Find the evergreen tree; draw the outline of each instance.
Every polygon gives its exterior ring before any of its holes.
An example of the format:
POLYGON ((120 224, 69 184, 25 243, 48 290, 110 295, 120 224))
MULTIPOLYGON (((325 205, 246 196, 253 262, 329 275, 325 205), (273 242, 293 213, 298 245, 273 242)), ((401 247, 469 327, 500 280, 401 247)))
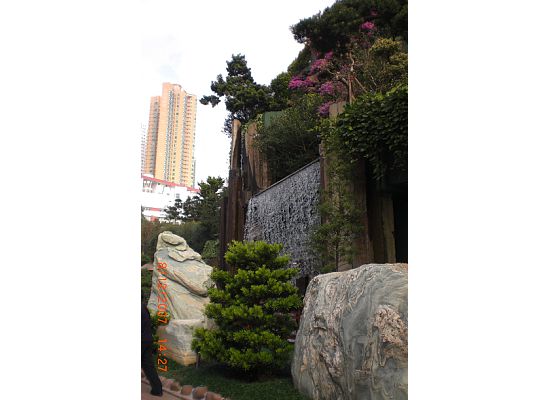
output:
MULTIPOLYGON (((214 95, 204 96, 199 100, 204 105, 211 104, 214 108, 224 97, 226 109, 230 112, 229 119, 237 119, 243 123, 247 122, 258 114, 268 109, 272 95, 269 87, 255 82, 253 78, 244 55, 238 54, 232 56, 231 60, 227 62, 227 75, 225 79, 219 74, 216 80, 211 83, 211 89, 214 95)), ((226 122, 224 129, 230 136, 231 132, 226 122)))
POLYGON ((183 219, 182 210, 183 212, 183 204, 181 200, 182 199, 177 198, 175 201, 173 206, 169 206, 164 209, 163 211, 165 214, 165 218, 171 222, 182 221, 183 219))
POLYGON ((207 233, 208 240, 213 240, 217 238, 219 231, 219 226, 221 199, 223 192, 224 179, 220 177, 213 177, 209 176, 207 180, 199 183, 200 191, 198 195, 188 198, 182 206, 183 214, 182 220, 187 221, 193 221, 200 222, 205 229, 207 233))
POLYGON ((289 257, 279 255, 283 245, 260 242, 232 242, 225 256, 226 262, 237 269, 235 276, 225 271, 216 269, 211 276, 218 283, 218 288, 210 288, 209 293, 211 303, 206 306, 205 312, 207 317, 215 320, 216 328, 209 330, 202 328, 196 330, 192 346, 204 359, 217 361, 237 370, 255 373, 263 369, 282 368, 287 364, 293 348, 287 339, 296 327, 296 323, 290 313, 302 307, 302 301, 295 286, 288 281, 299 272, 296 268, 287 268, 289 257))

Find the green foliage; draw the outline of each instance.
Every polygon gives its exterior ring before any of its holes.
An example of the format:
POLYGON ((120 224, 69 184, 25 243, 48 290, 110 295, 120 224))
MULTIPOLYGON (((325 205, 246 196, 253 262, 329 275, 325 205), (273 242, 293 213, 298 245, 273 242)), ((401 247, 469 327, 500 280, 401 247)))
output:
POLYGON ((288 72, 290 76, 298 75, 308 67, 311 61, 311 54, 312 52, 310 47, 307 44, 299 53, 295 59, 288 67, 288 72))
POLYGON ((341 138, 343 151, 347 154, 352 161, 361 158, 366 159, 374 177, 380 181, 391 171, 407 172, 408 108, 408 91, 407 86, 399 86, 384 94, 367 94, 358 98, 356 102, 347 106, 344 113, 339 116, 336 125, 336 135, 341 138))
POLYGON ((279 111, 289 107, 290 103, 290 98, 291 94, 288 86, 290 81, 291 75, 287 72, 283 72, 271 81, 270 87, 272 92, 272 98, 270 102, 269 111, 279 111))
POLYGON ((341 261, 351 262, 354 252, 354 239, 363 232, 359 222, 360 215, 354 203, 351 186, 358 160, 365 159, 373 177, 379 180, 384 179, 389 172, 407 172, 407 86, 399 86, 384 94, 366 94, 358 98, 354 103, 347 105, 345 111, 335 120, 324 120, 317 128, 322 138, 327 159, 328 186, 322 194, 322 201, 320 205, 320 212, 324 222, 314 232, 313 239, 315 249, 321 257, 326 272, 335 270, 341 261))
POLYGON ((200 222, 195 222, 191 221, 178 224, 162 223, 157 221, 153 222, 142 219, 141 224, 141 246, 142 260, 148 260, 153 261, 159 234, 165 231, 169 231, 184 238, 191 247, 197 252, 201 252, 206 241, 210 239, 207 230, 200 222))
POLYGON ((314 130, 319 118, 317 112, 322 100, 317 94, 307 94, 297 100, 294 106, 283 111, 272 119, 270 124, 259 124, 255 142, 268 165, 272 181, 277 181, 317 158, 319 154, 319 146, 320 140, 314 130))
POLYGON ((157 312, 150 313, 152 330, 151 331, 153 334, 153 351, 157 350, 159 345, 158 341, 160 336, 156 333, 159 326, 164 325, 164 326, 168 324, 171 318, 170 312, 165 311, 160 314, 157 312))
POLYGON ((216 239, 219 233, 219 224, 221 201, 223 190, 224 179, 220 177, 213 177, 209 176, 206 182, 199 182, 200 191, 198 195, 188 198, 183 205, 183 217, 184 221, 192 221, 199 222, 205 229, 208 240, 216 239))
POLYGON ((141 254, 141 264, 142 266, 153 261, 153 259, 151 255, 147 254, 142 251, 141 254))
POLYGON ((321 272, 329 272, 336 271, 340 262, 351 263, 355 252, 354 243, 355 238, 362 233, 362 226, 358 223, 360 215, 354 203, 351 186, 355 164, 350 162, 348 155, 333 121, 326 118, 317 128, 323 140, 327 161, 325 173, 329 176, 327 186, 322 193, 319 209, 323 222, 313 233, 313 246, 322 261, 323 268, 321 272))
POLYGON ((210 391, 220 393, 228 399, 241 400, 247 399, 276 400, 284 399, 287 400, 307 400, 307 398, 300 394, 294 387, 289 372, 279 376, 263 377, 263 379, 254 381, 250 379, 249 374, 238 374, 222 365, 209 363, 202 361, 199 367, 191 366, 186 367, 168 359, 168 367, 166 372, 159 371, 159 374, 169 378, 177 380, 181 385, 203 386, 207 386, 210 391))
POLYGON ((201 254, 202 259, 209 265, 217 265, 218 254, 219 250, 219 240, 217 239, 215 240, 210 240, 205 243, 203 250, 201 254))
MULTIPOLYGON (((204 96, 199 100, 203 105, 211 104, 214 108, 224 97, 226 109, 230 112, 230 119, 237 119, 243 123, 247 122, 258 114, 268 109, 271 97, 269 87, 256 83, 253 78, 244 55, 238 54, 232 56, 231 60, 227 62, 227 75, 225 80, 220 73, 216 80, 211 83, 211 89, 214 95, 204 96)), ((231 133, 226 125, 225 130, 230 135, 231 133)))
POLYGON ((378 92, 385 93, 395 87, 407 83, 408 71, 408 56, 404 49, 403 43, 392 39, 384 38, 378 38, 369 49, 364 63, 364 67, 358 70, 357 79, 367 88, 367 92, 372 93, 378 92))
POLYGON ((165 214, 165 219, 171 222, 175 223, 178 221, 182 221, 183 219, 183 214, 182 216, 183 208, 183 204, 181 200, 182 199, 177 198, 175 201, 173 206, 169 206, 163 210, 165 214))
POLYGON ((288 257, 279 255, 283 245, 260 242, 232 242, 225 256, 227 263, 236 269, 237 273, 233 275, 226 271, 216 269, 211 275, 219 287, 209 289, 211 303, 206 306, 205 313, 207 317, 213 319, 217 326, 212 330, 201 329, 195 330, 192 348, 208 360, 215 360, 237 370, 255 373, 263 369, 282 368, 287 364, 293 348, 287 339, 295 328, 296 324, 290 313, 303 305, 295 287, 288 281, 299 272, 294 268, 285 268, 289 261, 288 257))
POLYGON ((308 43, 316 51, 324 53, 331 51, 344 53, 353 35, 358 32, 360 25, 367 21, 371 21, 375 23, 378 34, 386 37, 401 38, 407 41, 407 6, 408 0, 340 0, 335 2, 333 6, 326 8, 323 12, 302 20, 290 28, 298 43, 308 43))
POLYGON ((141 299, 143 303, 148 303, 149 297, 150 297, 152 281, 152 275, 153 273, 146 268, 142 268, 144 269, 141 269, 141 299))

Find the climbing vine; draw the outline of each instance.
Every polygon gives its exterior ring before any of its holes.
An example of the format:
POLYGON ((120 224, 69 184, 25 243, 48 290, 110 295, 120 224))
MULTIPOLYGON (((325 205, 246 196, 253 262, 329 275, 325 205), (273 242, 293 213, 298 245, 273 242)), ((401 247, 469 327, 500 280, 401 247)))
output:
POLYGON ((404 85, 395 88, 384 94, 366 94, 358 98, 354 103, 347 105, 345 111, 337 119, 335 129, 335 136, 339 138, 339 150, 346 154, 348 159, 355 160, 366 159, 374 177, 378 180, 383 179, 390 171, 407 172, 408 108, 408 87, 404 85))
POLYGON ((352 188, 353 173, 356 163, 350 163, 343 143, 338 131, 334 120, 324 119, 316 128, 323 141, 326 160, 327 187, 322 191, 319 209, 323 223, 317 227, 313 234, 313 246, 320 258, 323 266, 321 272, 325 273, 335 271, 341 262, 351 263, 355 252, 354 241, 362 232, 362 226, 359 222, 360 213, 354 202, 352 188))

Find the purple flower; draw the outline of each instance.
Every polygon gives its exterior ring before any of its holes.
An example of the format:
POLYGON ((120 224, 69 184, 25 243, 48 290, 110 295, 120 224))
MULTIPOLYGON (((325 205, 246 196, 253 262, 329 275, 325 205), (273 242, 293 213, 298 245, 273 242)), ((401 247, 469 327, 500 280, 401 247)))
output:
POLYGON ((328 116, 331 103, 332 102, 327 102, 318 107, 318 114, 322 116, 328 116))
POLYGON ((302 80, 300 77, 294 76, 296 77, 292 77, 288 85, 289 89, 296 89, 306 87, 313 86, 315 83, 310 80, 310 77, 307 77, 306 80, 302 80))
POLYGON ((333 55, 333 51, 329 51, 328 53, 325 53, 324 58, 325 60, 329 60, 332 59, 333 55))
POLYGON ((298 77, 292 77, 288 85, 289 89, 296 89, 302 87, 305 82, 302 79, 298 77))
POLYGON ((324 82, 319 89, 319 94, 324 95, 330 95, 334 93, 334 85, 331 83, 333 82, 324 82))
POLYGON ((375 24, 369 20, 361 25, 361 29, 371 31, 369 30, 373 30, 375 28, 375 24))
POLYGON ((371 10, 370 15, 374 17, 378 16, 378 12, 375 10, 371 10))
POLYGON ((319 71, 325 68, 328 62, 326 59, 317 59, 311 64, 310 71, 313 72, 319 71))

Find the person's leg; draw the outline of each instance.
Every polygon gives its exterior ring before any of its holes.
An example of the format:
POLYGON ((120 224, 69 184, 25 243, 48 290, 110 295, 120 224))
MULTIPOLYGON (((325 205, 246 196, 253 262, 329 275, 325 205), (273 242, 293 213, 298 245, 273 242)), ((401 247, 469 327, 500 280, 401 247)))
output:
POLYGON ((151 393, 162 395, 162 384, 160 380, 156 369, 152 359, 152 343, 146 343, 142 342, 141 366, 146 376, 152 387, 151 393))

